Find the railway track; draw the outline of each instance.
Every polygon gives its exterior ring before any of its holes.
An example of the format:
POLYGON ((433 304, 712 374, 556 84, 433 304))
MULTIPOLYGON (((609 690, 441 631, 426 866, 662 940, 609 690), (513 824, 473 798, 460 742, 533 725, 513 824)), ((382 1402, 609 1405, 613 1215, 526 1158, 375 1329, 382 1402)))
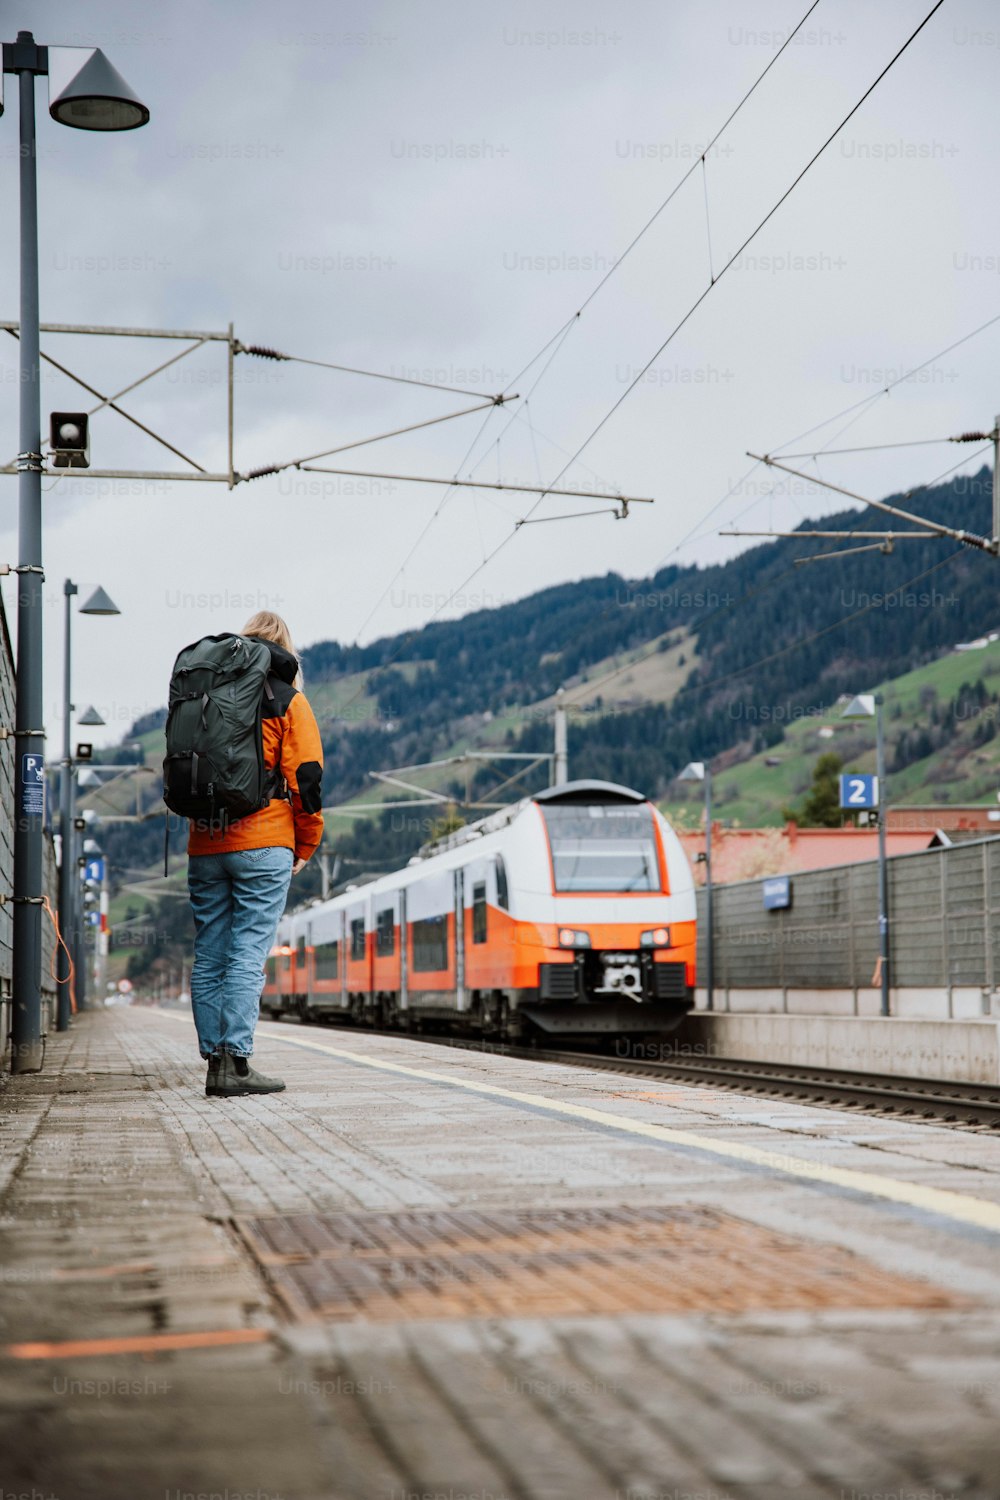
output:
POLYGON ((727 1089, 854 1110, 934 1121, 965 1127, 1000 1131, 1000 1085, 957 1083, 724 1058, 675 1060, 668 1055, 658 1061, 609 1057, 598 1052, 572 1052, 524 1047, 509 1049, 513 1055, 645 1077, 668 1079, 698 1086, 727 1089))

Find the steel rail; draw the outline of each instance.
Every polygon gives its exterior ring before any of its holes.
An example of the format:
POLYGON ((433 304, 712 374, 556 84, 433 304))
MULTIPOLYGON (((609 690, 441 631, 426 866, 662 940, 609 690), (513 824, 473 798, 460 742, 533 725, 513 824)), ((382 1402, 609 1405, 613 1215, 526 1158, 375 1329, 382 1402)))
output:
POLYGON ((673 1078, 699 1086, 710 1086, 856 1108, 1000 1129, 1000 1084, 979 1084, 928 1079, 727 1058, 696 1060, 665 1057, 657 1060, 608 1057, 599 1053, 520 1047, 510 1050, 511 1055, 646 1077, 673 1078))

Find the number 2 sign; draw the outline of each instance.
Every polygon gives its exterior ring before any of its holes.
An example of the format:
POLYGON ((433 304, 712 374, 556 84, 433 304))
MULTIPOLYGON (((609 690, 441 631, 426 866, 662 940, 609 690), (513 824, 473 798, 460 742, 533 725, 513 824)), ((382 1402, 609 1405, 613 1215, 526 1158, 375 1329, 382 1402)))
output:
POLYGON ((870 809, 877 808, 879 804, 879 794, 878 777, 873 775, 855 774, 849 773, 840 775, 840 808, 845 809, 870 809))

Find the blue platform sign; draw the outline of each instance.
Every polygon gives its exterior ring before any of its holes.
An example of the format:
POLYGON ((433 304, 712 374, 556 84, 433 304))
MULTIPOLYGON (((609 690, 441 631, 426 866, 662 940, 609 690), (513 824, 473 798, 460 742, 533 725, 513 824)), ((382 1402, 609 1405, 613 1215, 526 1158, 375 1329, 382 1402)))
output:
POLYGON ((93 881, 97 883, 102 883, 104 876, 104 864, 103 857, 89 859, 85 868, 85 878, 89 881, 93 881))
POLYGON ((773 910, 789 908, 791 904, 791 882, 788 876, 764 878, 763 885, 763 905, 765 910, 773 910))
POLYGON ((24 752, 21 758, 21 780, 22 784, 21 803, 21 814, 25 816, 44 815, 45 772, 44 755, 24 752))
POLYGON ((878 776, 853 773, 840 775, 840 807, 847 810, 856 809, 873 809, 879 807, 879 789, 878 776))

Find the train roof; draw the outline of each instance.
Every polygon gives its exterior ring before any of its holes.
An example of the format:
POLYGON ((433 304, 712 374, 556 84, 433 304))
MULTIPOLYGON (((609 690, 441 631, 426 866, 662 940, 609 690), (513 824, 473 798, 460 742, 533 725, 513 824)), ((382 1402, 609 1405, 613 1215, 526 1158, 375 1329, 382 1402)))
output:
POLYGON ((600 803, 628 802, 641 804, 649 801, 645 795, 624 786, 600 780, 584 779, 565 783, 545 789, 532 795, 529 799, 540 803, 573 803, 577 802, 600 803))

